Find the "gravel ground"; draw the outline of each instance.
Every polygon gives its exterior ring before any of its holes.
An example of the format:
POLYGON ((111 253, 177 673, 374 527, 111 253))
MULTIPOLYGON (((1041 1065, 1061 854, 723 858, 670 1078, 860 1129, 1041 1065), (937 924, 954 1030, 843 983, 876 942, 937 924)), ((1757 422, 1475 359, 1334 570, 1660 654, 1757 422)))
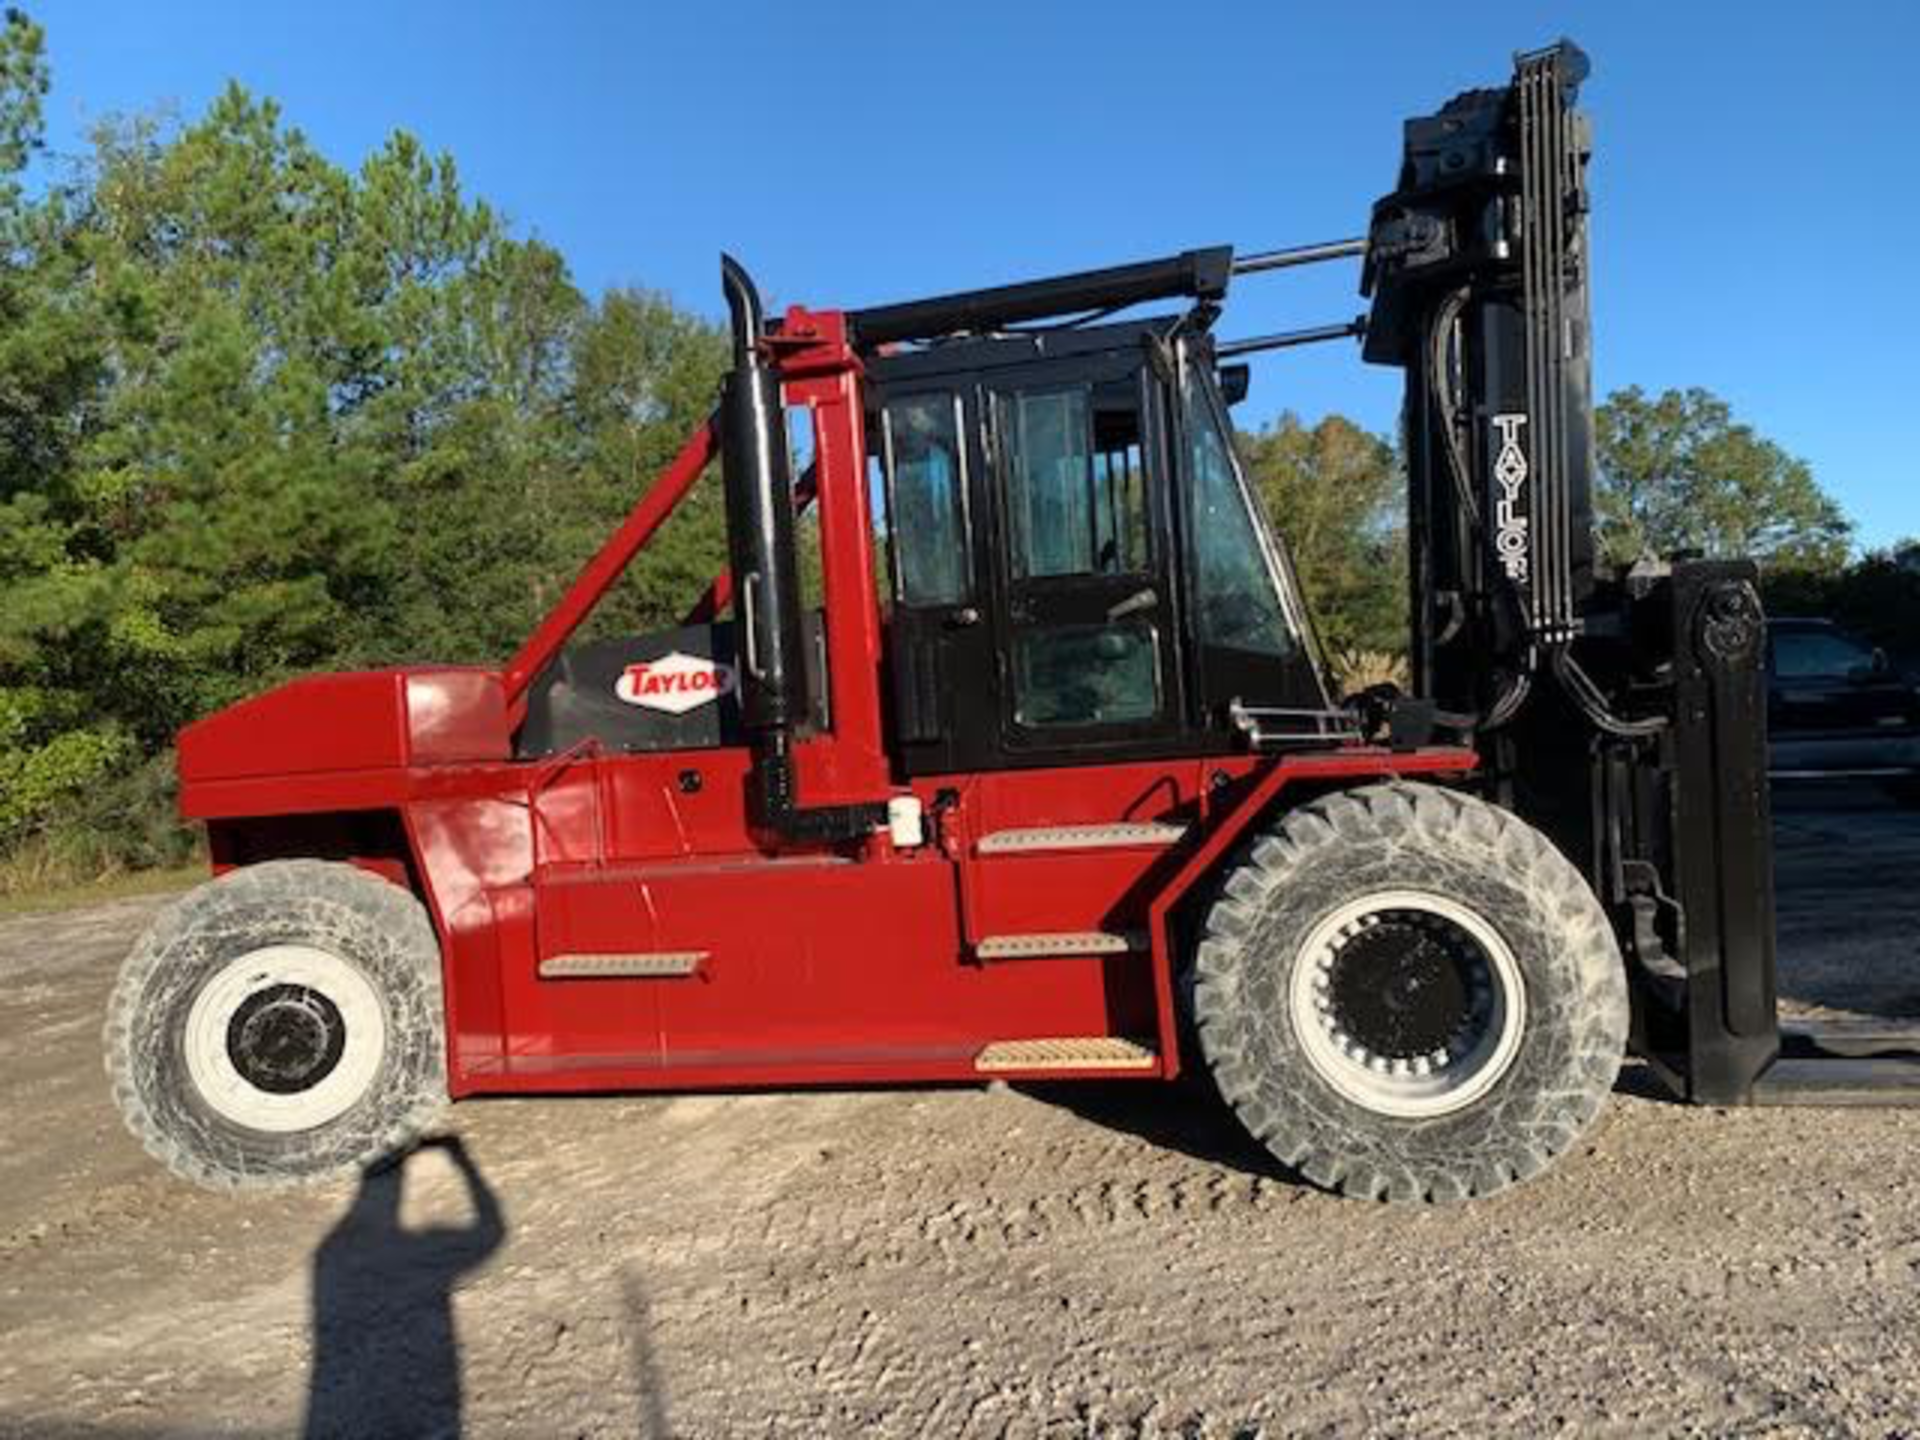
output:
MULTIPOLYGON (((1467 1208, 1416 1214, 1332 1199, 1292 1183, 1196 1095, 1122 1086, 470 1103, 456 1111, 457 1135, 364 1185, 269 1199, 210 1196, 166 1177, 124 1135, 101 1078, 97 1030, 115 964, 159 901, 132 900, 0 925, 0 1433, 53 1437, 215 1434, 838 1435, 1902 1435, 1920 1431, 1920 1111, 1697 1111, 1658 1101, 1630 1075, 1595 1138, 1537 1183, 1467 1208)), ((1799 1007, 1920 1014, 1920 820, 1864 791, 1782 797, 1780 820, 1784 981, 1799 1007)))

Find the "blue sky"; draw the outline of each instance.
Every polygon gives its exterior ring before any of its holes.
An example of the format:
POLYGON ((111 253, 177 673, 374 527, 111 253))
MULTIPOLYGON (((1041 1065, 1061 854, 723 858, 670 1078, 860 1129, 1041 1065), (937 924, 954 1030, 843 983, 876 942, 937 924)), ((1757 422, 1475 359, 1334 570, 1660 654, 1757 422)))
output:
MULTIPOLYGON (((1595 60, 1584 100, 1596 123, 1596 326, 1599 387, 1704 385, 1814 468, 1875 545, 1920 532, 1920 475, 1907 422, 1919 404, 1920 290, 1910 268, 1920 232, 1920 169, 1910 141, 1920 6, 1897 4, 1366 4, 863 4, 367 3, 26 3, 48 28, 56 81, 49 114, 54 145, 71 150, 99 116, 169 104, 190 117, 231 77, 282 101, 288 117, 335 159, 352 164, 398 126, 457 156, 467 186, 565 253, 583 285, 643 284, 718 317, 717 252, 738 253, 776 300, 849 307, 1223 243, 1254 250, 1360 233, 1370 202, 1393 181, 1401 119, 1508 73, 1510 53, 1571 33, 1595 60)), ((1391 430, 1400 404, 1396 373, 1362 366, 1351 348, 1326 347, 1265 359, 1239 421, 1339 410, 1391 430)), ((1360 309, 1352 265, 1240 282, 1219 332, 1229 336, 1349 317, 1360 309)))

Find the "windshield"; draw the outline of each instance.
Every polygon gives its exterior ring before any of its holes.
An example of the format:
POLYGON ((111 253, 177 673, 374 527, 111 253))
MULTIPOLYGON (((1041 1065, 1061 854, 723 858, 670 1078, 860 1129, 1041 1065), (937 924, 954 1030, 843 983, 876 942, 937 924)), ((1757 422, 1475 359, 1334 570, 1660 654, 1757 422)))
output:
POLYGON ((1251 499, 1232 451, 1229 435, 1212 393, 1194 364, 1183 365, 1183 404, 1193 512, 1192 559, 1197 639, 1204 645, 1275 657, 1289 656, 1300 648, 1299 632, 1285 602, 1280 559, 1254 516, 1251 499))

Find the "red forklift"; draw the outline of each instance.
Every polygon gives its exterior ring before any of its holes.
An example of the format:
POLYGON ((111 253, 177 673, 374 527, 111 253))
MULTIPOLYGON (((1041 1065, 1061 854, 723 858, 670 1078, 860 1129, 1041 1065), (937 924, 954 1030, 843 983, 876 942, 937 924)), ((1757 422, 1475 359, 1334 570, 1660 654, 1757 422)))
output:
POLYGON ((1784 1034, 1776 1016, 1761 612, 1751 563, 1684 559, 1608 569, 1593 549, 1586 120, 1573 108, 1586 57, 1567 43, 1517 57, 1513 79, 1407 123, 1400 176, 1361 239, 1239 256, 1230 247, 872 309, 765 312, 747 271, 723 259, 733 362, 715 411, 518 652, 498 668, 414 668, 304 678, 197 722, 178 742, 182 813, 206 825, 215 877, 161 914, 125 962, 106 1028, 112 1088, 134 1134, 180 1176, 226 1188, 348 1175, 408 1146, 457 1098, 490 1094, 1009 1081, 1167 1081, 1202 1070, 1258 1141, 1312 1182, 1359 1196, 1423 1203, 1480 1197, 1542 1171, 1594 1122, 1630 1049, 1685 1100, 1876 1099, 1912 1076, 1913 1037, 1895 1030, 1784 1034), (1287 552, 1248 487, 1229 422, 1252 354, 1345 337, 1406 375, 1412 692, 1334 693, 1287 552), (729 566, 674 630, 574 644, 592 608, 715 460, 725 483, 729 566), (1216 339, 1230 285, 1244 276, 1359 258, 1362 320, 1271 336, 1216 339), (818 538, 818 594, 809 594, 801 534, 818 538))

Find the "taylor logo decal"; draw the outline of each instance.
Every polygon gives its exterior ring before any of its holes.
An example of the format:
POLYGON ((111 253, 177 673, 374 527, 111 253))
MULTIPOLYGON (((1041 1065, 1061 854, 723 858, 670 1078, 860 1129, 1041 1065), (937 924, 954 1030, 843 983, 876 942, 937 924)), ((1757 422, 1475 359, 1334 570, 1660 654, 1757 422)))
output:
POLYGON ((657 659, 629 665, 613 686, 618 698, 628 703, 676 715, 710 703, 735 690, 737 672, 729 665, 675 651, 657 659))
POLYGON ((1530 473, 1527 457, 1520 444, 1520 431, 1529 418, 1523 413, 1493 415, 1490 419, 1500 436, 1500 447, 1493 466, 1493 474, 1499 488, 1496 510, 1495 551, 1507 576, 1514 581, 1526 581, 1529 571, 1528 518, 1521 510, 1523 492, 1530 473))

